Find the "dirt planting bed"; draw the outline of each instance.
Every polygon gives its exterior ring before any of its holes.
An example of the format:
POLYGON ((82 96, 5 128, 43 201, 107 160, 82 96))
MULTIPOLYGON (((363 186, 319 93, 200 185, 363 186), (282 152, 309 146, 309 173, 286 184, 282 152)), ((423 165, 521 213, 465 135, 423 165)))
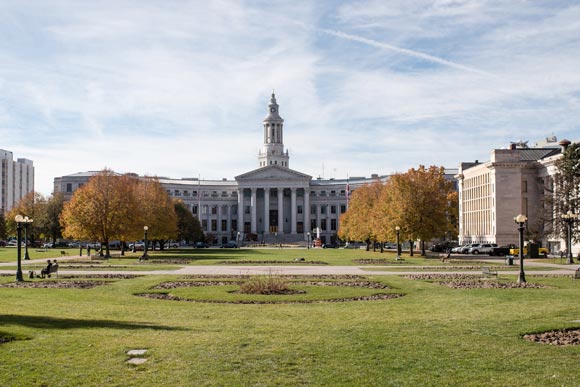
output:
POLYGON ((527 334, 523 336, 524 339, 533 342, 544 344, 559 346, 563 346, 580 345, 580 329, 576 328, 571 329, 566 329, 551 331, 540 333, 527 334))
POLYGON ((62 280, 33 281, 13 282, 4 284, 0 284, 0 287, 7 288, 48 288, 71 289, 90 289, 99 286, 107 284, 111 282, 105 281, 83 280, 84 281, 66 280, 62 280))
POLYGON ((495 288, 500 289, 523 288, 549 288, 549 287, 537 284, 527 283, 519 283, 512 281, 506 281, 493 278, 482 278, 480 274, 415 274, 405 276, 405 278, 413 280, 421 280, 433 282, 455 289, 488 289, 495 288))

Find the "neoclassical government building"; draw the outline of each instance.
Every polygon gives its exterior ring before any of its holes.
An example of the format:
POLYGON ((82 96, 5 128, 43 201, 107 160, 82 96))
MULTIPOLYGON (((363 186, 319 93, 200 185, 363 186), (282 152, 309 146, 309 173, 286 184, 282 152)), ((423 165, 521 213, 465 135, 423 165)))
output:
MULTIPOLYGON (((258 154, 258 168, 237 176, 232 180, 202 180, 194 178, 171 179, 160 177, 160 182, 167 190, 171 197, 182 200, 199 220, 206 235, 213 235, 217 243, 224 243, 231 240, 254 238, 259 242, 272 243, 306 243, 309 237, 314 238, 319 235, 322 243, 332 243, 336 241, 340 215, 347 210, 349 193, 362 185, 378 180, 386 180, 389 176, 353 177, 346 179, 321 179, 290 169, 290 153, 284 148, 284 119, 280 116, 279 107, 274 93, 272 93, 263 122, 263 144, 258 154)), ((54 192, 61 192, 69 199, 75 190, 84 184, 97 172, 91 171, 54 178, 54 192)))

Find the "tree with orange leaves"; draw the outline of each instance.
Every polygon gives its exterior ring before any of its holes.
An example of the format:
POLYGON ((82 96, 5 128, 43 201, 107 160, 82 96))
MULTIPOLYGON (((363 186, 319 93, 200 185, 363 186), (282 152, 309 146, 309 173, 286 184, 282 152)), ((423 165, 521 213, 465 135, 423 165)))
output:
POLYGON ((74 239, 83 240, 99 241, 106 250, 105 257, 110 257, 109 242, 116 239, 123 240, 137 235, 137 223, 139 219, 138 203, 136 199, 135 191, 139 182, 136 177, 129 175, 120 175, 106 168, 94 176, 83 186, 76 190, 70 201, 65 204, 60 218, 63 229, 63 236, 74 239))

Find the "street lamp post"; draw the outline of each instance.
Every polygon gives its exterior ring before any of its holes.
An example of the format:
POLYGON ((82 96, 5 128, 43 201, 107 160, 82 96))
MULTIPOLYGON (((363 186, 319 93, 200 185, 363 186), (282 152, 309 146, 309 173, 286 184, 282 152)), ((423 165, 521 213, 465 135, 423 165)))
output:
POLYGON ((148 226, 144 226, 143 228, 144 232, 144 252, 140 259, 145 260, 149 259, 148 258, 148 226))
POLYGON ((519 238, 519 251, 520 271, 517 282, 520 283, 525 283, 526 281, 525 277, 523 260, 524 260, 523 246, 524 242, 524 234, 525 224, 527 221, 527 217, 522 214, 518 214, 514 219, 515 223, 518 224, 519 238))
POLYGON ((20 282, 24 281, 22 273, 21 260, 21 247, 22 225, 20 224, 24 223, 24 218, 20 215, 16 215, 15 218, 16 223, 17 227, 17 263, 16 282, 20 282))
POLYGON ((25 253, 24 260, 30 260, 29 254, 28 251, 28 232, 29 226, 33 221, 33 219, 32 219, 27 216, 26 215, 23 219, 25 234, 25 253))
POLYGON ((562 218, 567 225, 567 264, 571 264, 574 263, 572 252, 572 226, 578 219, 578 214, 573 213, 571 210, 568 210, 567 213, 562 215, 562 218))
POLYGON ((401 256, 401 252, 400 235, 400 227, 398 226, 395 227, 396 233, 397 252, 396 260, 400 260, 401 256))
POLYGON ((241 233, 239 232, 237 232, 236 237, 236 242, 237 248, 240 248, 240 243, 241 233))
POLYGON ((310 249, 311 237, 311 233, 309 232, 307 232, 307 248, 310 249))

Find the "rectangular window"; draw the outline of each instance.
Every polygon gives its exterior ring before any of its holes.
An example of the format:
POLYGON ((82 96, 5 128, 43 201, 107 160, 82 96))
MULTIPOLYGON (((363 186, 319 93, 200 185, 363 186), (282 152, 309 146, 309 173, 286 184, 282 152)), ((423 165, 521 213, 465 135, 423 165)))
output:
POLYGON ((197 205, 193 205, 192 208, 192 214, 197 215, 198 213, 198 207, 197 205))
POLYGON ((217 206, 212 206, 211 211, 212 215, 218 214, 217 213, 217 206))
POLYGON ((216 219, 212 219, 211 222, 211 231, 217 231, 217 221, 216 219))
POLYGON ((317 226, 316 225, 316 219, 311 219, 311 230, 315 230, 317 226))
POLYGON ((342 205, 341 204, 340 209, 341 214, 346 212, 346 205, 342 205))
POLYGON ((232 231, 233 230, 237 230, 237 220, 235 219, 233 220, 231 220, 232 231))
POLYGON ((297 208, 297 212, 298 214, 302 214, 303 213, 303 209, 302 205, 298 205, 297 208))
POLYGON ((321 214, 326 214, 326 206, 324 205, 322 205, 320 209, 321 210, 321 214))
POLYGON ((332 205, 331 208, 331 214, 336 214, 336 206, 332 205))
POLYGON ((251 208, 251 206, 245 206, 245 214, 250 214, 251 208))
POLYGON ((221 231, 227 231, 227 220, 222 220, 221 223, 221 231))
POLYGON ((207 221, 208 220, 204 219, 202 221, 202 230, 206 230, 207 228, 207 221))
POLYGON ((310 213, 311 215, 315 215, 316 213, 316 205, 311 205, 311 209, 310 213))
POLYGON ((337 229, 337 220, 335 219, 331 219, 331 231, 336 231, 337 229))
POLYGON ((321 230, 326 231, 327 227, 326 229, 326 221, 322 221, 321 224, 321 230))
POLYGON ((68 193, 72 192, 72 183, 67 183, 66 186, 66 192, 68 193))

